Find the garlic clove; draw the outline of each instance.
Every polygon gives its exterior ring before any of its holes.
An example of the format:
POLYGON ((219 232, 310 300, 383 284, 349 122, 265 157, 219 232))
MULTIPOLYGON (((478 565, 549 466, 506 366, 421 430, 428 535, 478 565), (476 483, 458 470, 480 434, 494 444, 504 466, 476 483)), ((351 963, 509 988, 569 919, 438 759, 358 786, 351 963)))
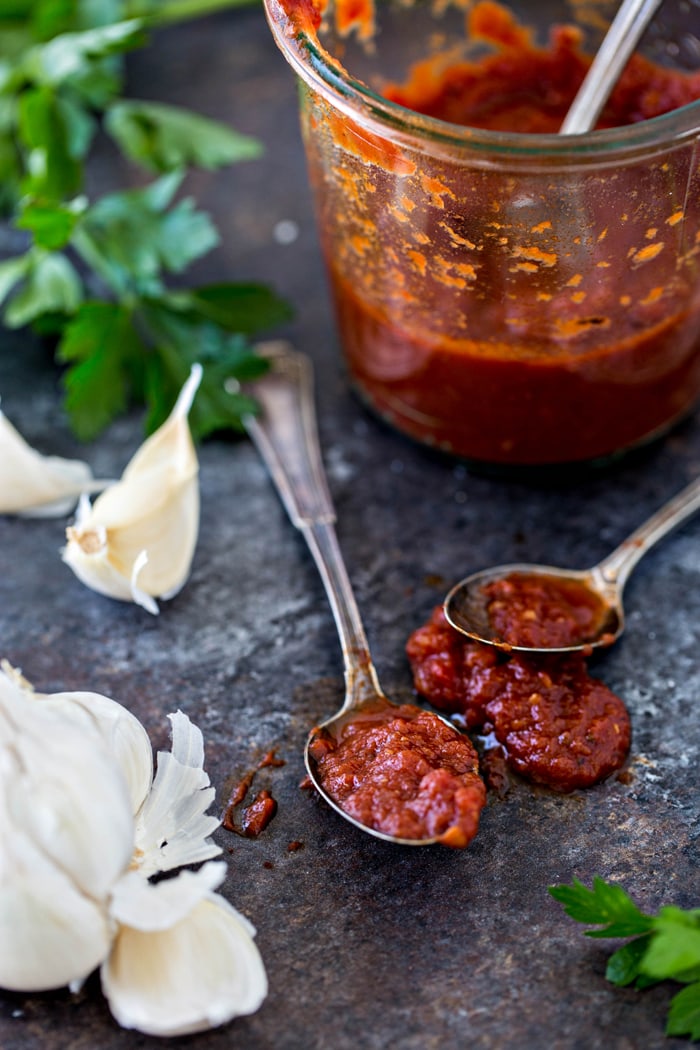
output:
POLYGON ((43 455, 29 445, 0 410, 0 513, 39 517, 55 517, 68 515, 74 508, 81 493, 105 487, 109 482, 95 482, 89 465, 83 461, 43 455))
POLYGON ((81 501, 75 524, 66 531, 68 541, 62 557, 83 583, 100 593, 119 600, 136 602, 154 614, 159 611, 154 599, 172 597, 182 588, 189 576, 199 529, 198 460, 186 418, 201 380, 201 366, 195 364, 170 415, 163 425, 145 441, 127 466, 120 481, 102 493, 91 507, 88 500, 81 501))
POLYGON ((41 854, 63 871, 79 891, 99 901, 106 895, 117 877, 129 866, 133 852, 134 818, 126 781, 95 729, 69 722, 37 701, 31 691, 3 670, 0 674, 0 789, 11 825, 23 832, 41 854))
POLYGON ((176 464, 179 470, 197 469, 197 462, 187 418, 202 378, 202 365, 196 364, 191 367, 190 375, 184 385, 168 418, 141 446, 125 469, 122 479, 130 480, 135 476, 150 470, 169 470, 176 464))
POLYGON ((43 708, 54 711, 66 719, 71 719, 95 729, 101 736, 109 752, 117 762, 123 774, 131 802, 131 811, 135 814, 142 805, 151 787, 153 775, 153 758, 150 740, 141 722, 126 708, 111 698, 92 692, 79 691, 48 694, 34 694, 43 708))
POLYGON ((110 547, 105 526, 90 524, 92 509, 88 499, 81 496, 75 525, 67 530, 69 543, 62 553, 63 560, 70 565, 77 577, 87 586, 99 593, 118 600, 134 602, 156 616, 159 612, 157 602, 138 585, 138 577, 147 560, 146 551, 141 550, 134 559, 129 572, 129 552, 120 552, 113 541, 110 547))
POLYGON ((26 836, 13 825, 2 832, 3 856, 0 877, 0 987, 16 991, 39 991, 61 987, 86 977, 101 963, 109 952, 113 931, 105 906, 89 897, 26 836))
POLYGON ((94 725, 67 718, 38 701, 29 684, 4 663, 0 672, 0 924, 0 985, 18 990, 39 990, 81 981, 106 957, 113 935, 113 927, 106 905, 113 885, 131 863, 134 828, 131 802, 125 780, 94 725))
POLYGON ((215 792, 203 767, 204 751, 201 731, 180 711, 167 717, 171 720, 173 743, 171 752, 158 752, 157 768, 151 791, 136 818, 135 841, 140 873, 147 877, 160 871, 168 871, 186 864, 194 864, 218 855, 223 851, 209 837, 221 822, 206 812, 214 800, 215 792))
POLYGON ((0 985, 16 991, 38 991, 66 985, 76 990, 100 963, 103 988, 118 1023, 154 1035, 174 1035, 203 1030, 256 1010, 267 995, 267 978, 250 923, 213 890, 225 879, 226 865, 208 862, 196 872, 185 870, 172 879, 149 883, 149 874, 222 852, 208 837, 219 821, 205 815, 215 793, 203 768, 204 750, 202 734, 181 711, 171 715, 172 751, 159 754, 156 777, 149 791, 152 763, 150 742, 138 720, 111 698, 88 692, 41 694, 4 661, 0 670, 0 985), (140 850, 132 811, 138 803, 138 828, 150 853, 140 850))
POLYGON ((167 929, 147 932, 126 926, 120 927, 110 956, 101 967, 102 986, 115 1019, 125 1028, 133 1028, 150 1035, 173 1036, 201 1031, 224 1023, 235 1017, 252 1013, 260 1007, 267 993, 267 977, 261 957, 252 937, 250 924, 218 894, 208 894, 183 918, 167 929))

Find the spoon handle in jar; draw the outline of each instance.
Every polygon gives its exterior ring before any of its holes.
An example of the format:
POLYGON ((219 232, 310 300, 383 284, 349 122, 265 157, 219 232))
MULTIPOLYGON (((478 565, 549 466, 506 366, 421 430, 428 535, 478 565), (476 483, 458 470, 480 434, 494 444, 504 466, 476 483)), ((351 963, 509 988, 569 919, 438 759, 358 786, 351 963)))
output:
POLYGON ((335 512, 329 492, 322 460, 314 405, 312 364, 308 357, 281 344, 262 349, 270 362, 270 370, 262 379, 251 385, 251 392, 260 405, 260 416, 246 416, 245 427, 267 467, 293 525, 302 532, 319 571, 331 607, 343 650, 347 690, 360 698, 381 693, 371 660, 365 633, 335 531, 335 512))
POLYGON ((700 478, 697 478, 664 505, 639 527, 596 567, 607 583, 615 583, 622 590, 631 572, 642 557, 657 543, 669 533, 683 523, 700 509, 700 478))
POLYGON ((646 27, 660 5, 661 0, 624 0, 614 18, 560 129, 560 134, 578 134, 586 132, 593 128, 612 90, 634 50, 646 27))

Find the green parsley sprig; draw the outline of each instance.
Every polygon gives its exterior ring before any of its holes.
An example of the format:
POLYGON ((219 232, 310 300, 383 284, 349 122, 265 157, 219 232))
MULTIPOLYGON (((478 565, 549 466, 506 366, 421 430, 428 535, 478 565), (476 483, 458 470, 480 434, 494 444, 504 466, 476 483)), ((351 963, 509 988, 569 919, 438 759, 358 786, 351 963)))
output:
POLYGON ((632 938, 610 956, 606 970, 606 978, 617 986, 633 986, 643 989, 668 979, 687 985, 671 999, 666 1029, 666 1035, 688 1036, 694 1041, 700 1039, 700 908, 685 910, 672 905, 662 906, 656 915, 644 914, 620 886, 595 877, 590 890, 575 878, 571 885, 558 885, 549 887, 550 894, 563 905, 566 913, 576 921, 601 927, 585 931, 589 937, 632 938))
POLYGON ((66 406, 73 429, 83 439, 93 438, 132 403, 147 405, 147 429, 152 430, 165 418, 195 359, 204 366, 203 382, 189 421, 196 438, 226 427, 241 430, 241 417, 254 406, 238 389, 235 382, 256 377, 267 367, 249 342, 250 336, 289 317, 289 308, 266 285, 223 282, 196 288, 171 287, 168 282, 217 245, 220 237, 210 217, 179 191, 190 167, 213 169, 260 156, 260 143, 226 126, 176 106, 124 98, 123 55, 146 44, 152 27, 242 2, 238 0, 69 0, 0 0, 0 214, 25 237, 22 253, 0 261, 0 312, 7 328, 31 326, 56 338, 56 358, 63 366, 66 406), (150 184, 90 199, 86 192, 86 170, 98 130, 106 133, 129 160, 154 175, 150 184))

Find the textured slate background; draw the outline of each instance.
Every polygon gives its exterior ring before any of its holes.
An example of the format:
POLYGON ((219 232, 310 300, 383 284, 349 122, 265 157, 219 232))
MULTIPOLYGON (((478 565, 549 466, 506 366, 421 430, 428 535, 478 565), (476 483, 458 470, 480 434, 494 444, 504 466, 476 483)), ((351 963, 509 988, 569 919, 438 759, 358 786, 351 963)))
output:
MULTIPOLYGON (((669 1049, 687 1044, 662 1036, 671 984, 640 992, 613 989, 602 977, 611 944, 588 940, 545 891, 551 883, 599 875, 620 880, 643 907, 700 903, 697 861, 700 522, 691 523, 645 559, 628 585, 628 632, 594 669, 630 706, 634 733, 628 777, 565 798, 519 783, 502 799, 491 798, 478 837, 467 852, 401 849, 370 839, 300 789, 303 744, 309 727, 339 704, 343 670, 331 616, 304 541, 291 528, 252 446, 244 441, 214 441, 201 448, 202 525, 192 579, 158 617, 88 592, 59 560, 64 523, 0 519, 0 650, 43 691, 92 688, 121 700, 144 721, 157 747, 168 744, 166 712, 183 708, 203 729, 209 773, 223 803, 228 785, 273 746, 286 764, 257 776, 279 802, 278 816, 258 841, 217 833, 231 867, 224 894, 254 922, 270 979, 270 995, 258 1014, 211 1033, 168 1042, 125 1032, 113 1023, 93 978, 81 994, 1 995, 0 1044, 4 1050, 103 1050, 174 1044, 202 1050, 432 1050, 520 1050, 669 1049)), ((328 474, 339 517, 339 533, 382 682, 390 695, 412 697, 404 641, 458 577, 491 563, 523 559, 583 567, 595 562, 700 470, 700 426, 691 419, 661 443, 605 474, 557 487, 478 476, 407 441, 367 414, 348 388, 329 310, 298 129, 293 79, 257 10, 164 31, 130 66, 130 94, 190 105, 263 139, 266 157, 222 174, 196 176, 191 186, 224 232, 223 245, 201 265, 198 277, 269 281, 296 306, 297 319, 282 332, 316 361, 319 415, 328 474), (300 236, 291 244, 278 243, 277 223, 296 222, 300 236)), ((141 418, 124 419, 87 450, 72 441, 62 412, 57 377, 46 351, 24 336, 1 334, 0 389, 6 414, 39 449, 87 457, 100 477, 119 473, 141 440, 141 418)), ((106 152, 93 171, 97 186, 111 187, 137 178, 106 152)))

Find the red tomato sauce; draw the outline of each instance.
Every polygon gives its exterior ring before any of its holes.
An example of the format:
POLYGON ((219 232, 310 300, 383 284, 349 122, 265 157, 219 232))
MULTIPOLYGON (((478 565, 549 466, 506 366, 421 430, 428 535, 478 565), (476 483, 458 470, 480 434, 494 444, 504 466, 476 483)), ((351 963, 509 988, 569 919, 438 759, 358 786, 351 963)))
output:
POLYGON ((346 813, 365 826, 390 835, 409 840, 436 838, 442 845, 464 849, 477 833, 480 813, 486 803, 486 790, 478 771, 478 756, 468 737, 446 724, 434 714, 408 705, 352 716, 336 739, 321 731, 308 750, 315 763, 318 781, 326 792, 346 813))
POLYGON ((631 734, 629 715, 622 701, 600 681, 589 676, 585 659, 578 655, 526 658, 518 654, 505 655, 489 647, 468 641, 448 624, 439 606, 428 623, 416 630, 406 644, 416 690, 438 709, 460 715, 468 728, 490 736, 503 748, 509 767, 532 781, 563 792, 588 787, 605 778, 623 765, 629 749, 631 734))
POLYGON ((538 648, 563 648, 588 642, 597 637, 607 618, 608 608, 601 598, 584 583, 543 574, 512 573, 481 588, 486 600, 486 609, 489 621, 499 639, 508 645, 538 648))
POLYGON ((364 303, 335 270, 330 260, 330 272, 340 330, 351 373, 360 392, 380 415, 409 435, 476 462, 529 466, 597 460, 657 435, 692 409, 700 387, 700 315, 681 312, 616 344, 586 353, 545 345, 539 354, 535 343, 527 357, 505 344, 490 346, 471 340, 442 340, 398 326, 364 303), (414 363, 405 375, 391 376, 378 364, 393 358, 414 363))
MULTIPOLYGON (((553 26, 548 48, 533 46, 531 31, 515 21, 511 13, 497 3, 487 1, 474 5, 469 21, 469 38, 482 39, 500 49, 476 62, 448 62, 441 54, 415 64, 406 83, 385 85, 381 93, 390 100, 418 112, 459 125, 484 129, 534 133, 557 133, 592 60, 581 49, 581 33, 575 26, 553 26)), ((635 53, 618 79, 596 125, 597 129, 623 126, 658 116, 689 103, 700 97, 700 74, 683 73, 656 64, 635 53)))
POLYGON ((247 837, 254 838, 262 833, 276 814, 277 810, 277 802, 266 789, 262 789, 257 795, 252 803, 246 807, 243 813, 241 822, 243 834, 247 837))
POLYGON ((268 790, 264 789, 258 792, 254 800, 243 809, 239 826, 236 819, 237 810, 245 801, 257 774, 260 770, 270 767, 280 767, 285 765, 285 761, 278 757, 274 748, 266 753, 255 766, 247 771, 238 781, 233 783, 222 817, 222 826, 227 830, 246 837, 255 838, 264 831, 277 812, 277 803, 268 790))
MULTIPOLYGON (((597 460, 656 436, 691 409, 700 391, 700 297, 676 296, 678 275, 670 262, 653 288, 639 292, 638 268, 664 250, 669 260, 676 249, 671 231, 682 216, 671 207, 655 243, 636 240, 625 214, 637 196, 633 173, 621 174, 612 203, 591 222, 590 236, 608 233, 609 240, 591 246, 582 265, 587 291, 560 279, 554 238, 547 239, 547 250, 513 257, 511 273, 522 267, 522 282, 513 276, 506 303, 500 269, 488 272, 495 204, 468 170, 463 185, 454 180, 447 198, 460 201, 459 237, 480 249, 464 256, 471 262, 442 273, 444 232, 427 226, 423 249, 403 250, 395 228, 377 231, 385 254, 398 260, 393 278, 388 276, 387 299, 410 282, 412 265, 422 266, 436 314, 440 314, 441 284, 462 282, 469 298, 466 333, 445 331, 395 304, 386 309, 377 280, 385 280, 380 266, 370 291, 335 257, 337 244, 326 252, 341 338, 355 385, 373 408, 407 434, 474 461, 528 466, 597 460), (613 253, 607 250, 613 238, 631 239, 613 253)), ((556 133, 591 62, 580 49, 580 34, 574 27, 554 27, 548 47, 534 46, 531 34, 496 3, 481 2, 471 10, 469 35, 494 44, 498 50, 473 62, 452 63, 441 53, 415 65, 406 82, 383 85, 384 97, 421 114, 474 128, 531 133, 556 133)), ((658 116, 700 98, 700 74, 680 73, 633 55, 599 119, 598 128, 621 127, 658 116)), ((397 172, 396 148, 364 131, 356 136, 344 117, 332 134, 375 169, 397 172)), ((362 5, 351 5, 356 24, 370 25, 357 19, 362 5)), ((602 204, 588 200, 581 208, 593 211, 602 204)), ((553 195, 559 190, 555 173, 553 195)))

